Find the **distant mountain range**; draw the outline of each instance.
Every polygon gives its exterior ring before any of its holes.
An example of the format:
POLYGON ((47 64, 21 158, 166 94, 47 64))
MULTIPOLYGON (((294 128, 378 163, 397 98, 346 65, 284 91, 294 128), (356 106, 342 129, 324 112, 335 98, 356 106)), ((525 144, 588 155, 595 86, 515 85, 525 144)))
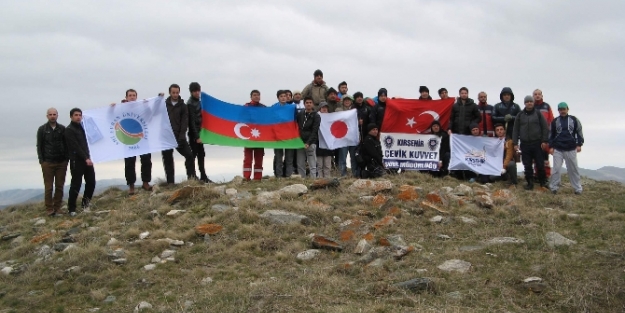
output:
POLYGON ((611 180, 620 182, 625 184, 625 169, 611 166, 606 166, 596 170, 592 170, 584 169, 580 168, 580 175, 597 180, 604 181, 611 180))

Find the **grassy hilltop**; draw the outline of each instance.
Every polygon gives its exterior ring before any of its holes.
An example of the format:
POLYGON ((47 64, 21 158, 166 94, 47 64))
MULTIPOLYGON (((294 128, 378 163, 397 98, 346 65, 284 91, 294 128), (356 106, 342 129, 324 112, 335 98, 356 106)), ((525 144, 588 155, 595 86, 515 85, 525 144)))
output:
POLYGON ((501 183, 485 186, 460 182, 451 178, 435 179, 417 172, 383 178, 372 183, 347 179, 339 180, 341 185, 312 190, 312 181, 297 179, 267 179, 260 182, 242 182, 237 179, 225 185, 201 185, 196 182, 186 182, 174 187, 159 186, 151 193, 145 191, 129 198, 127 191, 113 188, 94 199, 91 211, 74 217, 44 217, 43 203, 10 207, 0 212, 0 312, 396 312, 623 312, 625 308, 625 185, 584 179, 584 195, 576 197, 567 183, 557 196, 543 190, 508 189, 501 183))

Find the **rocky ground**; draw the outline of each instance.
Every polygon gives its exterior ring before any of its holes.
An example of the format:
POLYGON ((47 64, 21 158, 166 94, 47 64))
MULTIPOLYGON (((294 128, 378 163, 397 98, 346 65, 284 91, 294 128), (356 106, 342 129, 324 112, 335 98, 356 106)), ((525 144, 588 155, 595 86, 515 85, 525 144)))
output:
POLYGON ((0 211, 0 312, 230 312, 624 312, 625 306, 625 187, 619 183, 584 180, 585 194, 576 197, 566 184, 556 196, 545 190, 528 191, 507 188, 504 184, 485 185, 462 183, 451 178, 435 179, 423 174, 409 173, 378 180, 336 180, 266 179, 261 182, 243 182, 240 177, 225 185, 202 185, 192 181, 173 187, 157 186, 154 190, 129 197, 126 191, 112 188, 94 200, 90 211, 71 217, 44 217, 42 204, 13 207, 0 211))

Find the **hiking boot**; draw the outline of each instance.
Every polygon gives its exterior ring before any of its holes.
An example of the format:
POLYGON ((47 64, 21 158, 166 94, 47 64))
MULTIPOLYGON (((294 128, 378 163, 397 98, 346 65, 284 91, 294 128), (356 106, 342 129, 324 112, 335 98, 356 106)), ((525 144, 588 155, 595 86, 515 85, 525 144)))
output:
POLYGON ((141 188, 146 191, 151 191, 153 190, 152 186, 150 186, 148 182, 143 182, 143 184, 141 188))
POLYGON ((526 190, 533 190, 534 188, 534 184, 533 180, 528 180, 527 183, 526 187, 525 185, 524 188, 526 190))
POLYGON ((135 186, 133 185, 129 185, 129 188, 128 195, 135 195, 135 186))

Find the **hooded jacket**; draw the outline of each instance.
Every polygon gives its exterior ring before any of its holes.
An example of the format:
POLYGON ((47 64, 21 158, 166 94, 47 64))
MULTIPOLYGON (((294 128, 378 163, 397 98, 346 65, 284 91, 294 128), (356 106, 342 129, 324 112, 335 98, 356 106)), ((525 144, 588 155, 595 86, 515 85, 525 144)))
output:
POLYGON ((179 141, 186 140, 186 134, 189 127, 189 118, 188 109, 184 102, 183 98, 179 98, 177 103, 174 106, 171 101, 171 97, 166 98, 166 106, 169 117, 170 122, 175 138, 179 141))
POLYGON ((441 138, 440 144, 439 155, 439 160, 443 161, 443 157, 446 153, 450 153, 450 142, 448 133, 442 129, 442 127, 439 121, 435 120, 436 121, 433 121, 430 127, 430 131, 432 134, 437 136, 441 138), (439 126, 439 132, 434 132, 433 133, 432 128, 435 124, 439 126))
POLYGON ((476 104, 473 99, 467 98, 466 102, 463 104, 461 99, 459 97, 453 105, 449 125, 449 129, 451 129, 453 134, 454 133, 458 134, 471 135, 470 125, 473 123, 479 124, 481 120, 480 113, 476 104))
POLYGON ((55 163, 67 161, 67 147, 64 133, 65 131, 65 126, 61 124, 57 123, 53 130, 49 122, 48 122, 39 127, 37 134, 37 153, 40 164, 44 162, 51 162, 55 163))
POLYGON ((325 101, 326 97, 326 92, 328 91, 328 87, 323 80, 321 84, 317 84, 313 81, 304 88, 302 92, 302 98, 311 97, 315 106, 318 107, 321 102, 325 101))
POLYGON ((506 135, 511 138, 514 127, 516 116, 521 112, 521 108, 518 104, 514 103, 514 94, 510 87, 504 87, 500 94, 500 98, 501 102, 496 104, 492 115, 492 123, 495 124, 501 123, 502 124, 506 125, 506 130, 506 135), (504 102, 503 97, 505 93, 511 94, 511 98, 510 102, 504 102), (505 117, 508 114, 512 116, 512 119, 506 124, 505 117))
POLYGON ((200 99, 193 98, 193 96, 190 96, 187 102, 187 107, 189 119, 188 129, 188 134, 191 141, 194 141, 199 138, 199 134, 202 127, 202 112, 201 103, 200 99))
POLYGON ((85 160, 90 159, 90 153, 85 132, 84 129, 80 123, 71 122, 65 129, 64 135, 67 146, 68 151, 70 160, 76 161, 77 160, 85 160))
POLYGON ((522 144, 526 144, 547 143, 549 138, 548 126, 544 117, 539 111, 534 108, 530 110, 523 109, 516 117, 512 138, 513 142, 516 146, 520 139, 522 144))

